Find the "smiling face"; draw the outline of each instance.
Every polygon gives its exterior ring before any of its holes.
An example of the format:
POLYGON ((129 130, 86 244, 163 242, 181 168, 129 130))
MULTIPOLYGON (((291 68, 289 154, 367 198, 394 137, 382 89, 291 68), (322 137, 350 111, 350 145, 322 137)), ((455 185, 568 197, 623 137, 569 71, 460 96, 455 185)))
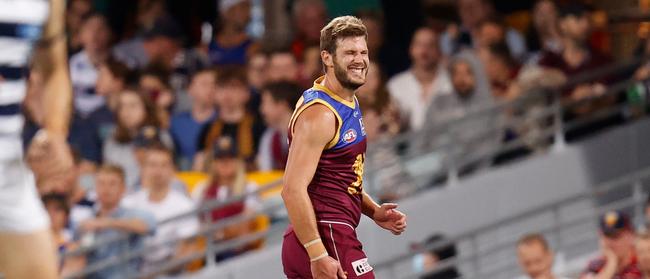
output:
POLYGON ((349 37, 338 39, 336 43, 336 49, 333 55, 326 51, 321 54, 328 71, 333 70, 336 78, 345 89, 356 90, 365 83, 368 72, 369 61, 367 44, 364 36, 357 36, 355 37, 349 37))

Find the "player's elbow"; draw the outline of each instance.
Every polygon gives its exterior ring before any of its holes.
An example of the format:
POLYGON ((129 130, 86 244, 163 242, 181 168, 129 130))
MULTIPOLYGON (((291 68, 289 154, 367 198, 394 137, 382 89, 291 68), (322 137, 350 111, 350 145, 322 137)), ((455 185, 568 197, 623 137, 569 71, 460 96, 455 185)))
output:
POLYGON ((295 200, 296 198, 297 197, 301 195, 303 191, 300 191, 298 188, 291 184, 285 184, 281 192, 281 196, 285 203, 292 201, 290 200, 295 200))

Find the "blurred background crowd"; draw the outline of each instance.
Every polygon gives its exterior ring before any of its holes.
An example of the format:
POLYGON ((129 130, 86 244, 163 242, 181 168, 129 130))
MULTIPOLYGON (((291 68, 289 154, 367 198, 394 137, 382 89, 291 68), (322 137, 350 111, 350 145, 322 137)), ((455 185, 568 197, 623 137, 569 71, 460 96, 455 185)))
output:
MULTIPOLYGON (((143 270, 206 247, 193 240, 170 244, 168 240, 194 236, 204 227, 233 216, 258 210, 275 193, 257 194, 258 186, 279 178, 288 157, 287 126, 298 98, 322 73, 319 43, 321 28, 333 17, 350 14, 362 19, 367 28, 371 61, 366 84, 357 91, 370 146, 406 138, 406 144, 372 149, 367 160, 382 172, 381 181, 372 194, 387 202, 416 192, 418 188, 398 162, 403 152, 425 152, 439 147, 447 135, 453 135, 454 143, 441 165, 453 167, 460 176, 547 150, 554 135, 542 133, 554 120, 543 112, 554 104, 572 105, 563 111, 561 120, 585 120, 565 131, 566 141, 572 141, 645 114, 648 107, 645 80, 650 77, 650 43, 647 23, 616 26, 632 32, 612 32, 609 1, 512 1, 462 0, 456 1, 214 0, 167 1, 163 0, 69 0, 66 17, 70 71, 74 93, 74 108, 69 139, 75 154, 77 168, 69 177, 70 196, 64 188, 41 194, 51 216, 53 231, 63 253, 96 243, 101 239, 130 234, 130 239, 75 257, 66 257, 61 269, 69 273, 150 242, 163 247, 110 269, 99 270, 93 278, 117 278, 125 270, 143 270), (180 223, 161 222, 205 205, 250 193, 246 197, 224 207, 182 218, 180 223), (640 62, 615 72, 593 73, 629 60, 640 62), (490 156, 479 156, 518 140, 524 144, 490 156), (637 80, 632 87, 616 88, 610 86, 627 79, 637 80), (625 103, 631 109, 609 114, 601 113, 625 103), (484 116, 464 119, 479 110, 484 116), (587 75, 580 81, 566 83, 570 79, 587 75)), ((43 122, 43 112, 36 109, 42 98, 42 70, 31 67, 24 111, 28 120, 23 134, 27 144, 43 122)), ((217 242, 257 231, 260 227, 283 218, 282 213, 245 222, 233 223, 213 233, 217 242)), ((252 241, 214 255, 220 261, 262 246, 261 242, 252 241)), ((450 178, 444 171, 427 178, 439 184, 450 178)), ((630 5, 650 8, 650 0, 630 5)), ((36 47, 33 59, 38 59, 40 49, 36 47)))

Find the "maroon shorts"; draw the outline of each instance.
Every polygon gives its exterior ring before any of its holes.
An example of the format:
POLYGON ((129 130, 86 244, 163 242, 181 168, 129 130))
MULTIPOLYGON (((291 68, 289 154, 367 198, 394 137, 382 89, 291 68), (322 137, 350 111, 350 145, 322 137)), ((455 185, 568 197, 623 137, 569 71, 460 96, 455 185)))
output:
MULTIPOLYGON (((341 222, 337 222, 319 221, 318 228, 321 238, 329 256, 339 261, 343 269, 347 274, 347 278, 354 278, 373 279, 375 278, 366 256, 362 249, 362 244, 357 238, 356 232, 351 225, 341 222)), ((305 249, 298 239, 291 227, 285 232, 282 250, 282 259, 285 276, 290 279, 312 279, 309 257, 305 249)))

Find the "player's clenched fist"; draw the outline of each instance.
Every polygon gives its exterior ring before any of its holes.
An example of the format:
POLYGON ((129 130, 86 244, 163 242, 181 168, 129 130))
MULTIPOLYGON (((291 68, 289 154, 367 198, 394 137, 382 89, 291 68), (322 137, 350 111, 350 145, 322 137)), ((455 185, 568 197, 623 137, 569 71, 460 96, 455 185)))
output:
POLYGON ((348 278, 345 274, 338 261, 336 261, 333 257, 328 256, 321 259, 311 262, 311 267, 312 277, 315 279, 331 279, 348 278))
POLYGON ((36 179, 36 184, 39 189, 39 192, 44 193, 50 192, 54 189, 68 189, 69 178, 72 172, 74 166, 71 151, 63 136, 53 135, 49 134, 45 130, 41 130, 36 135, 32 141, 27 151, 27 162, 34 174, 36 179))

